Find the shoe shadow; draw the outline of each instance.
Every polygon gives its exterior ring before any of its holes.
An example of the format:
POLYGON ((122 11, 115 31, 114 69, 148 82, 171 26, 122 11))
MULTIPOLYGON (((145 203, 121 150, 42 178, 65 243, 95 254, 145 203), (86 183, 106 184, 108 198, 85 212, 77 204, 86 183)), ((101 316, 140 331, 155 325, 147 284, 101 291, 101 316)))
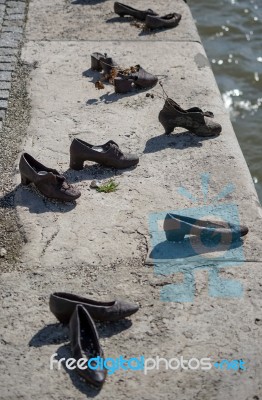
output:
POLYGON ((105 167, 101 165, 97 164, 91 165, 85 165, 83 170, 78 171, 74 171, 76 170, 69 169, 62 174, 65 176, 68 183, 74 183, 84 181, 100 180, 104 180, 112 178, 119 176, 125 172, 135 170, 136 166, 124 169, 118 169, 105 167))
POLYGON ((151 36, 156 34, 162 32, 168 31, 172 29, 175 29, 178 25, 176 26, 171 28, 167 28, 163 27, 164 28, 151 29, 153 30, 148 29, 144 28, 146 29, 141 30, 139 34, 137 35, 140 36, 151 36))
MULTIPOLYGON (((116 102, 126 97, 131 97, 140 93, 144 93, 153 88, 143 89, 139 89, 134 86, 132 90, 132 91, 125 93, 114 93, 116 92, 111 93, 111 91, 113 87, 113 85, 106 81, 102 81, 102 82, 105 87, 105 89, 101 89, 101 90, 105 90, 109 89, 107 93, 102 95, 97 98, 89 99, 86 101, 86 105, 96 105, 102 102, 104 102, 107 104, 116 102)), ((94 71, 90 68, 82 72, 82 76, 88 78, 89 78, 89 82, 94 84, 98 81, 101 80, 101 76, 100 72, 94 71)))
POLYGON ((57 361, 61 360, 61 364, 66 373, 68 374, 71 380, 73 385, 83 394, 88 398, 93 398, 97 396, 100 392, 102 388, 96 388, 92 386, 87 382, 79 376, 75 370, 70 370, 66 368, 65 361, 66 360, 71 357, 70 345, 66 344, 68 345, 64 345, 57 349, 56 355, 56 359, 57 361))
POLYGON ((206 140, 214 139, 218 136, 206 137, 201 137, 194 134, 188 131, 184 131, 184 132, 173 135, 162 134, 158 136, 149 139, 146 143, 146 145, 143 153, 154 153, 165 149, 166 148, 173 148, 179 150, 183 150, 192 147, 201 147, 203 146, 202 142, 206 140))
POLYGON ((124 319, 114 322, 96 322, 97 332, 98 330, 99 337, 105 339, 105 338, 109 338, 119 334, 129 329, 132 325, 132 320, 128 319, 124 319))
POLYGON ((40 347, 53 344, 61 344, 68 341, 68 337, 69 331, 68 326, 60 323, 54 323, 56 324, 52 324, 45 326, 46 327, 40 329, 31 339, 28 345, 31 347, 39 348, 40 347))
POLYGON ((135 20, 131 17, 114 17, 112 18, 111 18, 105 21, 107 23, 129 23, 135 20))
POLYGON ((143 89, 138 89, 134 87, 132 91, 127 93, 123 93, 123 94, 113 92, 113 93, 108 92, 105 94, 104 94, 97 99, 89 99, 86 103, 86 105, 91 105, 95 104, 96 105, 102 102, 104 102, 107 104, 114 103, 122 99, 127 97, 131 97, 137 95, 141 93, 144 93, 152 89, 153 88, 143 89))
POLYGON ((75 201, 63 203, 54 200, 48 199, 41 195, 32 185, 26 186, 18 185, 15 189, 0 198, 0 208, 15 208, 19 206, 25 208, 27 208, 30 213, 35 214, 41 214, 51 212, 62 213, 66 213, 71 211, 77 206, 75 201))
MULTIPOLYGON (((99 71, 95 71, 90 68, 82 72, 82 76, 86 78, 91 78, 90 83, 94 83, 99 80, 101 79, 101 75, 99 71)), ((106 84, 108 83, 106 82, 102 82, 106 84)))
MULTIPOLYGON (((199 256, 206 254, 219 253, 224 254, 225 251, 237 249, 243 245, 243 240, 241 239, 238 240, 229 244, 225 244, 221 243, 212 245, 212 243, 208 243, 210 247, 205 246, 201 246, 195 238, 190 238, 186 237, 183 241, 179 242, 170 242, 166 240, 157 244, 151 251, 148 256, 152 261, 157 260, 176 260, 185 259, 190 257, 199 256)), ((212 257, 209 259, 212 260, 212 257)))
MULTIPOLYGON (((30 340, 28 346, 37 348, 49 345, 57 344, 61 344, 69 341, 69 330, 68 325, 59 323, 50 324, 40 329, 30 340)), ((96 322, 96 326, 98 333, 100 339, 109 338, 122 332, 128 329, 132 326, 132 321, 128 319, 124 319, 119 321, 113 322, 96 322)))

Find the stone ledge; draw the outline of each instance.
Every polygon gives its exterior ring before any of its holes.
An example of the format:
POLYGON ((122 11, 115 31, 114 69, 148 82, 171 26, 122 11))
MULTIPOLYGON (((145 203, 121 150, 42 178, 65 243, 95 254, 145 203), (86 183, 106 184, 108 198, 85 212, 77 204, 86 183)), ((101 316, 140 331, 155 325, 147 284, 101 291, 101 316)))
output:
POLYGON ((0 61, 0 72, 5 71, 14 71, 15 69, 15 64, 13 63, 1 63, 0 61))
POLYGON ((0 90, 10 90, 11 88, 11 81, 0 81, 0 90))
POLYGON ((1 48, 0 51, 0 63, 16 63, 17 61, 17 57, 13 56, 10 56, 6 55, 8 56, 1 55, 1 48))
POLYGON ((26 27, 26 37, 30 40, 134 40, 150 40, 155 41, 159 40, 192 41, 201 41, 198 33, 188 5, 182 0, 160 0, 156 1, 148 0, 132 0, 132 7, 142 9, 152 8, 162 16, 171 12, 182 13, 182 19, 179 24, 175 29, 163 30, 149 34, 141 29, 130 25, 130 18, 120 18, 114 12, 114 0, 100 1, 93 1, 79 2, 59 0, 55 1, 49 0, 30 0, 29 10, 34 14, 34 18, 29 20, 26 27))
POLYGON ((6 100, 0 100, 0 110, 6 110, 8 105, 8 101, 6 100))
POLYGON ((9 90, 1 90, 0 88, 0 100, 7 100, 9 97, 9 90))
POLYGON ((11 81, 11 72, 7 71, 0 71, 0 81, 11 81))
POLYGON ((6 111, 4 110, 0 110, 0 119, 2 122, 5 118, 6 111))

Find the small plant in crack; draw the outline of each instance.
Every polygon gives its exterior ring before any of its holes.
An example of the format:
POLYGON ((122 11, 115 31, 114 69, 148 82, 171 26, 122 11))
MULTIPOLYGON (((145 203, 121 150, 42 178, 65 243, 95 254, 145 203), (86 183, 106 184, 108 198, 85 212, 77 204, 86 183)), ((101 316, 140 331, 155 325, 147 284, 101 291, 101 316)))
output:
POLYGON ((97 192, 101 192, 105 193, 116 192, 114 191, 118 190, 119 183, 117 183, 112 179, 110 179, 110 180, 106 182, 102 185, 96 188, 97 192))

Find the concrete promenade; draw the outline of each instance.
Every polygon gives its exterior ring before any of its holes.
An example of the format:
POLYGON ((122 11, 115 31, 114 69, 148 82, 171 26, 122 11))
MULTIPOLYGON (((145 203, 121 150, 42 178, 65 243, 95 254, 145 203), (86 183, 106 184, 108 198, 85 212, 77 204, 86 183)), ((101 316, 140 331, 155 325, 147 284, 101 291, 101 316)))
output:
MULTIPOLYGON (((1 379, 0 400, 79 400, 90 398, 101 400, 175 400, 256 400, 262 397, 262 367, 261 350, 262 328, 262 281, 261 226, 262 212, 250 174, 222 100, 188 6, 184 1, 160 0, 156 2, 133 0, 131 6, 143 9, 152 8, 161 14, 175 11, 183 14, 178 28, 150 34, 131 24, 129 19, 120 19, 113 12, 114 0, 30 0, 20 64, 27 67, 26 84, 30 106, 30 118, 19 135, 25 137, 19 150, 28 152, 44 164, 61 171, 82 193, 76 204, 61 204, 46 200, 29 187, 21 187, 17 161, 13 163, 12 205, 24 243, 14 267, 3 271, 0 278, 1 315, 0 334, 1 357, 0 370, 1 379), (109 376, 100 393, 91 388, 73 372, 49 370, 49 358, 55 352, 61 357, 70 357, 67 327, 58 324, 48 307, 49 295, 58 289, 98 299, 122 298, 139 304, 141 308, 130 320, 97 326, 106 357, 157 357, 212 358, 213 362, 224 360, 245 360, 247 371, 226 371, 213 368, 209 371, 155 370, 148 373, 119 371, 109 376), (215 204, 218 209, 224 210, 230 203, 242 223, 251 229, 238 253, 237 249, 227 260, 225 250, 218 249, 214 257, 201 254, 200 263, 190 256, 178 260, 177 267, 167 273, 157 273, 164 260, 153 263, 151 251, 155 232, 150 231, 148 222, 152 213, 193 208, 211 207, 215 204), (100 74, 90 70, 90 54, 95 51, 109 54, 122 65, 139 65, 158 76, 169 96, 185 108, 196 106, 213 111, 223 130, 219 137, 209 139, 198 137, 182 129, 176 129, 172 135, 165 136, 157 117, 164 103, 162 88, 158 86, 149 91, 154 97, 147 97, 145 91, 116 96, 111 84, 99 92, 94 85, 100 74), (140 154, 140 163, 136 169, 119 171, 88 163, 85 169, 77 172, 69 169, 69 145, 75 136, 94 144, 100 144, 112 139, 125 151, 140 154), (114 178, 120 187, 115 193, 105 194, 89 189, 92 180, 114 178), (191 296, 190 301, 162 301, 161 297, 168 285, 178 294, 191 296), (193 195, 187 197, 181 187, 193 195)), ((9 195, 2 190, 2 196, 9 195)))

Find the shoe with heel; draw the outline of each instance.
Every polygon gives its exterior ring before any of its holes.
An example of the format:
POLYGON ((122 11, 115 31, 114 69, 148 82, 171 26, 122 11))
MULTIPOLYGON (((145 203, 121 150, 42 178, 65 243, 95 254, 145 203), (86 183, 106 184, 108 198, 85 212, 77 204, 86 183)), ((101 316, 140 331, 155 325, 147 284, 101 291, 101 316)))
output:
POLYGON ((117 65, 112 58, 107 56, 107 54, 104 54, 96 52, 91 54, 91 69, 95 71, 101 72, 103 71, 105 76, 110 74, 113 68, 117 68, 117 65))
POLYGON ((40 163, 36 160, 30 155, 26 153, 23 153, 20 159, 19 168, 21 176, 21 185, 28 185, 33 183, 38 190, 45 196, 49 198, 58 200, 63 201, 71 201, 75 200, 80 197, 81 193, 67 183, 64 176, 60 174, 57 170, 49 168, 40 163))
POLYGON ((126 93, 132 91, 134 88, 139 89, 148 89, 153 87, 158 83, 158 78, 154 75, 148 72, 143 68, 139 64, 129 68, 122 68, 118 66, 112 58, 107 56, 107 54, 104 55, 101 53, 96 52, 91 55, 91 69, 95 70, 99 72, 103 72, 104 78, 110 81, 114 84, 115 92, 120 94, 121 93, 126 93))
POLYGON ((142 89, 148 89, 153 87, 158 83, 158 78, 145 70, 139 65, 135 66, 136 71, 125 74, 119 70, 118 76, 114 79, 115 93, 126 93, 132 91, 133 88, 142 89))
POLYGON ((139 159, 136 155, 123 153, 115 142, 111 140, 104 144, 95 146, 88 143, 82 140, 77 138, 72 141, 70 148, 70 168, 76 170, 80 170, 84 168, 84 162, 89 161, 96 162, 107 167, 111 167, 119 169, 123 169, 138 165, 139 159))
POLYGON ((194 107, 187 110, 182 109, 176 102, 169 98, 167 98, 164 105, 163 109, 159 112, 159 122, 163 125, 166 134, 172 133, 175 128, 178 127, 184 128, 193 133, 199 136, 207 137, 210 136, 215 136, 219 135, 222 129, 221 125, 213 121, 213 117, 214 117, 213 113, 209 111, 205 112, 198 107, 194 107))

